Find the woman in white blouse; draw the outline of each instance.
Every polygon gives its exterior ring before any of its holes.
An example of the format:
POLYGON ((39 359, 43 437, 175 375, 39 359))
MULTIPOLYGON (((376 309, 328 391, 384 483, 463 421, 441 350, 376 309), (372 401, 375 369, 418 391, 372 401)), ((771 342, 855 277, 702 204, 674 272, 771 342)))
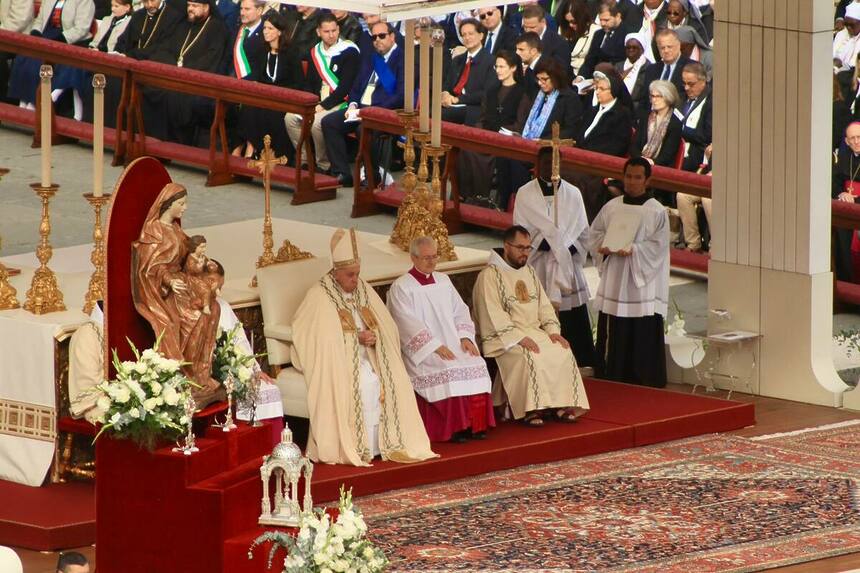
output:
POLYGON ((583 64, 588 53, 595 32, 600 29, 592 17, 585 0, 564 0, 560 5, 555 16, 559 24, 559 32, 568 42, 571 46, 571 72, 570 77, 577 77, 579 70, 583 64))

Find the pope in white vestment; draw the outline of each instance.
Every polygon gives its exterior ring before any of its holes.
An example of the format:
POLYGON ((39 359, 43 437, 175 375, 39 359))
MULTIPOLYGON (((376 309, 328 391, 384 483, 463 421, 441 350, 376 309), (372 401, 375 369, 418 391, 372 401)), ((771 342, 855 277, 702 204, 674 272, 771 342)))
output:
POLYGON ((434 272, 438 257, 435 241, 429 237, 420 237, 413 240, 410 251, 414 267, 393 283, 387 295, 387 306, 398 327, 404 361, 417 397, 418 407, 431 440, 462 442, 471 437, 480 439, 486 436, 486 429, 494 424, 491 390, 492 383, 484 360, 479 354, 475 341, 475 328, 468 308, 446 274, 434 272))
POLYGON ((496 358, 503 388, 495 388, 497 398, 503 389, 514 417, 531 426, 542 426, 544 414, 563 422, 572 422, 590 407, 576 362, 568 344, 560 334, 560 326, 553 307, 533 269, 526 262, 532 245, 527 230, 515 226, 506 231, 503 255, 496 250, 491 253, 488 267, 479 274, 473 290, 473 302, 484 356, 496 358))
POLYGON ((401 357, 397 328, 381 299, 371 287, 359 277, 360 263, 354 231, 337 230, 332 239, 333 269, 311 288, 294 316, 292 327, 295 350, 294 367, 303 372, 308 389, 308 408, 311 416, 307 452, 312 461, 367 466, 376 455, 381 455, 382 459, 405 463, 416 462, 435 457, 419 414, 411 384, 401 357))
POLYGON ((589 290, 583 269, 587 259, 589 243, 589 228, 584 204, 580 190, 562 179, 554 193, 551 175, 551 148, 543 148, 538 162, 541 178, 533 179, 518 190, 513 215, 513 223, 525 227, 531 235, 532 248, 527 262, 535 271, 553 306, 558 310, 562 336, 570 343, 579 367, 595 365, 593 337, 588 311, 589 290))
POLYGON ((666 386, 666 372, 663 321, 667 311, 669 290, 669 229, 667 211, 646 188, 652 170, 646 159, 633 158, 625 165, 624 194, 606 203, 591 225, 591 250, 600 274, 600 281, 594 304, 598 311, 598 376, 619 381, 659 387, 666 386), (632 210, 638 210, 639 223, 629 246, 614 251, 603 245, 609 234, 613 233, 613 220, 631 217, 632 210))

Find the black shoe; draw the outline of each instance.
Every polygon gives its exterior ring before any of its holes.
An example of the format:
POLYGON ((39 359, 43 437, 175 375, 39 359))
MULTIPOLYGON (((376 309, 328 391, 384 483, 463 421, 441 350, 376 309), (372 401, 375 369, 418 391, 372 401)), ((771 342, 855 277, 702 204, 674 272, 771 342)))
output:
POLYGON ((458 443, 462 444, 467 442, 467 435, 468 431, 461 431, 453 434, 449 441, 452 443, 458 443))
POLYGON ((472 432, 470 437, 472 438, 470 439, 481 440, 486 440, 487 438, 487 432, 485 431, 482 431, 478 432, 472 432))
POLYGON ((336 176, 337 180, 340 187, 353 187, 354 183, 352 178, 347 175, 339 174, 336 176))

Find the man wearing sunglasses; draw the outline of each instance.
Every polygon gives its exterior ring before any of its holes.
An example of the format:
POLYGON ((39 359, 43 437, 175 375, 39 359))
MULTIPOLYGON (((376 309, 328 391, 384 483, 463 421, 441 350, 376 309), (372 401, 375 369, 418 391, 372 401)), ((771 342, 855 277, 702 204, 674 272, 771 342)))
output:
POLYGON ((484 38, 484 49, 489 53, 495 56, 500 50, 513 52, 515 49, 515 40, 517 35, 515 31, 504 23, 502 19, 502 12, 499 6, 491 6, 484 8, 480 8, 477 13, 478 18, 486 31, 484 38))
POLYGON ((397 46, 395 30, 388 23, 380 21, 372 25, 369 31, 373 44, 373 50, 368 52, 362 51, 359 72, 347 99, 348 105, 344 113, 331 113, 322 120, 322 130, 331 166, 332 174, 337 177, 342 187, 353 185, 346 139, 347 135, 359 131, 360 119, 357 115, 358 108, 369 106, 394 109, 404 106, 404 69, 403 50, 397 46))

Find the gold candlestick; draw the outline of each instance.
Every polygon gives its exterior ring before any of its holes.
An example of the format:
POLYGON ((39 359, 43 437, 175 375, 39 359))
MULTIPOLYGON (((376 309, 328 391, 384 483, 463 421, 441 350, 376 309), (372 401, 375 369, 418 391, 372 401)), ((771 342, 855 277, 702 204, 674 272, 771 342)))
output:
POLYGON ((49 208, 49 202, 58 190, 59 186, 55 184, 44 186, 35 183, 30 185, 41 199, 42 205, 41 220, 39 228, 40 242, 36 250, 36 254, 41 266, 35 271, 30 288, 27 293, 24 305, 24 309, 37 315, 66 310, 62 293, 58 287, 55 274, 47 265, 52 256, 52 249, 49 239, 51 228, 49 208))
MULTIPOLYGON (((18 309, 20 305, 17 299, 17 291, 9 282, 9 273, 6 267, 0 261, 0 310, 18 309)), ((0 238, 0 246, 2 246, 2 238, 0 238)))
POLYGON ((430 189, 428 183, 429 174, 428 163, 427 148, 430 142, 430 132, 419 132, 414 134, 414 138, 418 143, 421 149, 417 172, 416 189, 421 192, 429 192, 430 189))
POLYGON ((404 151, 405 172, 401 179, 401 185, 407 194, 411 193, 415 189, 417 181, 414 169, 415 156, 414 147, 414 122, 417 116, 414 111, 398 110, 397 112, 405 131, 406 142, 398 142, 398 144, 404 151))
POLYGON ((425 146, 426 153, 432 160, 433 165, 431 185, 430 188, 433 197, 437 198, 441 201, 445 199, 441 195, 441 184, 440 163, 440 159, 445 156, 450 149, 450 145, 444 145, 437 146, 425 146))
POLYGON ((92 206, 94 210, 93 248, 90 259, 95 269, 90 279, 84 303, 83 312, 90 315, 97 300, 103 300, 106 290, 105 255, 101 217, 102 208, 110 201, 112 195, 102 195, 98 196, 93 193, 84 193, 84 197, 92 206))

